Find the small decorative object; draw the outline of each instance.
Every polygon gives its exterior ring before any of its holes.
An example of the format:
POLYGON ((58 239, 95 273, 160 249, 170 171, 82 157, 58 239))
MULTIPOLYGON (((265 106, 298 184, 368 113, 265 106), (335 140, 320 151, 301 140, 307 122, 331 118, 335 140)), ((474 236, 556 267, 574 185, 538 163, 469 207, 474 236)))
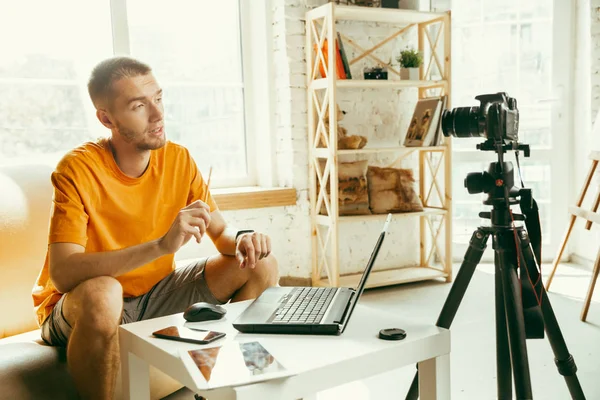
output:
MULTIPOLYGON (((338 150, 353 149, 360 149, 364 147, 367 143, 367 138, 363 136, 357 135, 348 135, 347 129, 339 125, 339 121, 343 119, 345 112, 340 109, 338 105, 336 105, 337 118, 338 124, 337 128, 337 132, 338 150)), ((325 132, 328 132, 329 130, 328 107, 326 107, 324 124, 325 132)), ((321 139, 318 147, 324 147, 323 139, 321 139)))
POLYGON ((421 2, 418 0, 399 0, 394 2, 397 3, 397 7, 401 9, 418 10, 420 10, 419 3, 421 2))
POLYGON ((400 1, 398 0, 381 0, 381 7, 384 8, 389 8, 398 9, 400 1))
POLYGON ((374 67, 370 68, 365 68, 364 73, 364 79, 369 80, 387 80, 388 78, 388 73, 387 68, 379 66, 374 67))
POLYGON ((337 4, 348 5, 366 6, 369 7, 380 7, 381 3, 381 0, 329 0, 329 2, 333 2, 337 4))
POLYGON ((381 5, 381 0, 354 0, 354 4, 358 6, 375 7, 379 8, 381 5))
POLYGON ((412 49, 407 49, 402 51, 397 59, 400 65, 401 69, 401 79, 406 80, 419 80, 419 68, 422 64, 423 60, 421 53, 416 50, 412 49))

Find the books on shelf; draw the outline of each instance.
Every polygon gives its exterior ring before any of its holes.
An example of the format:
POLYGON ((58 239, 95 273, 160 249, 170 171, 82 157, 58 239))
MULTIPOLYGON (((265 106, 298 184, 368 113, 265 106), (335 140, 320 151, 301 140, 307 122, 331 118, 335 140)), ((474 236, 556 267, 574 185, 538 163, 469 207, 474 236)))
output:
MULTIPOLYGON (((335 67, 337 79, 347 79, 346 65, 344 64, 340 50, 340 46, 336 38, 334 53, 336 54, 335 67)), ((322 52, 323 58, 319 63, 319 70, 322 78, 326 78, 326 69, 328 65, 328 41, 326 38, 323 43, 322 52)), ((317 46, 315 43, 315 51, 318 56, 317 46)), ((338 41, 341 43, 341 40, 338 41)), ((348 70, 349 72, 349 65, 348 70)))
POLYGON ((441 115, 447 103, 447 96, 440 96, 438 97, 431 97, 419 99, 415 107, 404 141, 404 146, 409 147, 414 147, 437 146, 441 143, 441 115))
POLYGON ((347 55, 344 48, 343 41, 339 32, 337 34, 339 46, 339 51, 342 61, 346 76, 346 79, 352 79, 351 72, 348 60, 347 55))

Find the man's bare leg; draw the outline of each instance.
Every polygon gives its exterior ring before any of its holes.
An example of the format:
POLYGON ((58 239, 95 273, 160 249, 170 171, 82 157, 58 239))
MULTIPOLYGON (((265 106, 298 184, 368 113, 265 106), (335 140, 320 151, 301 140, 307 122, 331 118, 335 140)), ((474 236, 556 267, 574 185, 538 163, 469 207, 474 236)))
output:
POLYGON ((277 285, 279 280, 278 264, 275 258, 271 255, 257 262, 254 269, 247 267, 240 270, 238 261, 235 257, 220 255, 221 254, 208 258, 205 268, 205 277, 208 287, 213 294, 220 302, 227 302, 230 298, 232 302, 257 298, 266 288, 277 285))
POLYGON ((63 315, 72 328, 67 348, 67 361, 69 369, 80 395, 85 399, 112 399, 114 393, 116 378, 119 368, 118 328, 120 323, 123 304, 122 295, 122 287, 116 279, 109 277, 97 277, 84 282, 68 293, 63 305, 63 315))

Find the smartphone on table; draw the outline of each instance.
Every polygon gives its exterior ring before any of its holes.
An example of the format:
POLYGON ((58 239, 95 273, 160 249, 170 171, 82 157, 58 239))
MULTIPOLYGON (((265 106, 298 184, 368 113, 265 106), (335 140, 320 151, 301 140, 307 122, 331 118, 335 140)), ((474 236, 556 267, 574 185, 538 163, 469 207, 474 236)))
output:
POLYGON ((226 333, 207 330, 193 329, 183 326, 171 326, 166 328, 153 332, 153 336, 160 338, 192 343, 199 344, 207 344, 215 341, 225 336, 226 333))

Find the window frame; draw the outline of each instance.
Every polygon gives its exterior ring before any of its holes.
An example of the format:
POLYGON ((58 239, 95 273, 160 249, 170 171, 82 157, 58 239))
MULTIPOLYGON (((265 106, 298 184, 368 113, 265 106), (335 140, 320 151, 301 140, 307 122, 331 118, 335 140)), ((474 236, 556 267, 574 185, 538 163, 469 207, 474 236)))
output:
MULTIPOLYGON (((211 178, 211 187, 215 189, 247 187, 272 187, 275 180, 275 169, 273 163, 274 135, 272 135, 274 125, 273 120, 273 91, 271 73, 272 58, 270 30, 271 26, 267 2, 261 2, 264 7, 259 7, 255 4, 251 5, 251 0, 237 0, 240 20, 240 41, 242 65, 242 88, 244 108, 244 121, 247 176, 240 178, 211 178)), ((127 9, 127 0, 110 0, 111 25, 113 36, 113 52, 115 56, 127 56, 131 55, 127 9)))

